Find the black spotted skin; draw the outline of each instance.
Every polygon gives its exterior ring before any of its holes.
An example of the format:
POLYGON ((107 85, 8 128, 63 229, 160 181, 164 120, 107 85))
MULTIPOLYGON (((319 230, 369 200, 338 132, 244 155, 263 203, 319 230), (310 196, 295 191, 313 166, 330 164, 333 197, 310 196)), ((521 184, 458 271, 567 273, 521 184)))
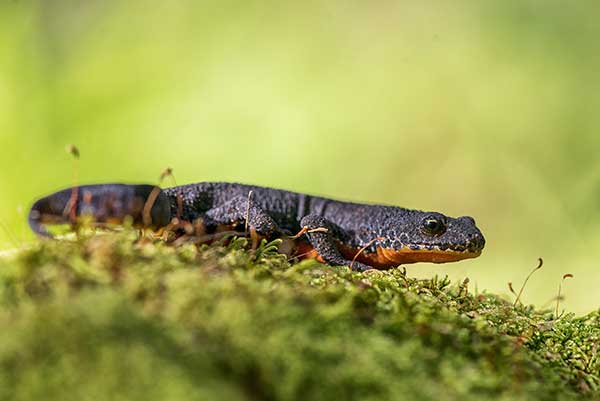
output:
POLYGON ((436 212, 426 212, 393 206, 372 205, 340 201, 283 190, 242 184, 206 182, 165 189, 164 191, 171 200, 172 215, 177 211, 177 194, 181 194, 183 201, 183 218, 192 221, 200 217, 209 210, 219 206, 236 197, 246 198, 252 192, 251 199, 272 218, 283 229, 290 232, 300 231, 302 218, 309 215, 321 216, 330 223, 336 237, 351 247, 360 248, 367 245, 377 236, 385 239, 371 246, 368 251, 374 252, 377 245, 389 248, 398 248, 402 246, 438 246, 443 250, 452 248, 458 250, 481 250, 485 243, 484 237, 471 217, 451 218, 436 212), (443 235, 436 237, 427 236, 421 232, 421 221, 428 216, 435 216, 446 221, 447 229, 443 235))

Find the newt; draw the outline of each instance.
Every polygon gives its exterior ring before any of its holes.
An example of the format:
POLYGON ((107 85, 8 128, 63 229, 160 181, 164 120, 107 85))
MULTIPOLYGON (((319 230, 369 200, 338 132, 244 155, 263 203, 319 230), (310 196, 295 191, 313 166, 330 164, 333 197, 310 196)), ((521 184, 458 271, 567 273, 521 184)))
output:
POLYGON ((254 236, 267 239, 284 238, 293 239, 296 255, 315 258, 333 265, 346 265, 357 271, 364 271, 372 268, 387 269, 403 264, 419 262, 446 263, 480 256, 485 244, 485 239, 472 217, 466 216, 455 218, 436 212, 428 212, 393 206, 348 202, 284 190, 241 184, 217 182, 203 182, 162 189, 153 185, 106 184, 77 186, 57 192, 36 201, 31 208, 28 218, 29 225, 37 235, 51 237, 45 225, 58 224, 74 224, 82 216, 91 216, 94 225, 121 224, 127 219, 136 227, 158 230, 171 229, 183 235, 185 224, 198 235, 208 235, 225 230, 232 230, 244 235, 249 232, 254 236))

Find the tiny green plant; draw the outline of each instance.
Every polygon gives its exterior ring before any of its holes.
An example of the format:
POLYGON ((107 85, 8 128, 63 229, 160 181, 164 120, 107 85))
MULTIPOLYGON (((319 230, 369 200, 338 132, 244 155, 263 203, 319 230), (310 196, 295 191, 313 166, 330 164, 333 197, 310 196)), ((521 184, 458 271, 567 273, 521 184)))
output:
MULTIPOLYGON (((71 155, 73 161, 72 168, 72 188, 70 201, 67 205, 68 210, 65 210, 65 214, 68 215, 72 225, 77 225, 76 210, 76 206, 78 201, 79 193, 78 184, 79 166, 80 152, 78 147, 72 144, 66 145, 66 150, 69 155, 71 155)), ((79 230, 76 230, 76 235, 78 235, 79 230)))
POLYGON ((563 284, 567 278, 574 278, 573 274, 567 273, 569 274, 564 274, 559 284, 558 290, 558 294, 556 298, 555 316, 557 320, 559 317, 559 305, 562 298, 562 297, 561 293, 563 284))
MULTIPOLYGON (((173 171, 172 167, 168 167, 159 175, 159 187, 166 180, 164 179, 170 178, 173 186, 177 186, 177 184, 173 171)), ((177 203, 177 208, 176 219, 180 222, 183 209, 183 194, 180 192, 178 192, 176 201, 177 203)))
POLYGON ((168 167, 160 174, 159 179, 159 184, 162 184, 165 180, 165 179, 169 178, 171 179, 174 186, 176 186, 177 185, 175 177, 173 173, 173 169, 170 167, 168 167))
POLYGON ((543 260, 542 258, 538 258, 538 264, 528 275, 525 279, 518 293, 519 294, 515 293, 511 282, 508 283, 509 289, 512 293, 516 295, 516 298, 514 302, 513 306, 515 306, 519 303, 525 287, 528 281, 533 274, 537 271, 542 268, 543 264, 543 260))

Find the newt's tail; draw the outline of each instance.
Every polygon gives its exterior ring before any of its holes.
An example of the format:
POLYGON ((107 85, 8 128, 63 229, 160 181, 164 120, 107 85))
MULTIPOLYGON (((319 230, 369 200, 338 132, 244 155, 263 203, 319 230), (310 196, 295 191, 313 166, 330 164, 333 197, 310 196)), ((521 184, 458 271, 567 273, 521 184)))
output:
POLYGON ((158 187, 151 185, 100 184, 79 186, 63 190, 37 200, 31 208, 28 219, 31 229, 40 236, 51 237, 45 226, 55 224, 75 224, 81 216, 91 216, 92 224, 101 226, 107 224, 121 224, 129 216, 135 226, 157 228, 166 226, 171 220, 170 202, 166 194, 158 187))

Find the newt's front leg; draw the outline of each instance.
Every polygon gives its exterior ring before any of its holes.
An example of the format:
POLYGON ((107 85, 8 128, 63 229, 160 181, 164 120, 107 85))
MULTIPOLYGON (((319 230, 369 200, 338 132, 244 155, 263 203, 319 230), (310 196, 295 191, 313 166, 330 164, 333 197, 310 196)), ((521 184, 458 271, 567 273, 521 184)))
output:
POLYGON ((318 215, 308 215, 301 219, 300 225, 307 230, 306 234, 311 245, 317 252, 325 262, 335 265, 348 266, 354 270, 360 272, 372 269, 372 267, 357 261, 352 261, 345 258, 340 252, 335 243, 333 224, 324 218, 318 215), (327 230, 318 230, 323 228, 327 230))

